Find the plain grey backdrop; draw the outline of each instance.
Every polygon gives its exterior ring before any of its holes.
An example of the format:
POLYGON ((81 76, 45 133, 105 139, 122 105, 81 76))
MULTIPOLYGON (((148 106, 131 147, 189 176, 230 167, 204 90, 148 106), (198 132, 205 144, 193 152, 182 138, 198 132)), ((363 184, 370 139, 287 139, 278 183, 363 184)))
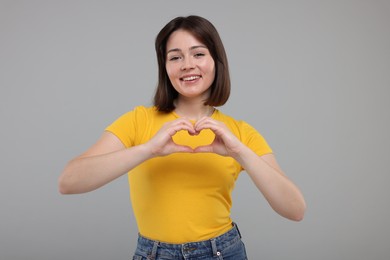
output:
POLYGON ((235 191, 232 217, 239 224, 250 259, 360 259, 390 259, 389 155, 390 139, 390 1, 365 1, 219 1, 40 1, 0 0, 0 153, 0 259, 130 259, 136 244, 137 230, 130 204, 126 175, 96 191, 81 195, 62 196, 57 191, 57 179, 66 163, 93 144, 108 124, 137 105, 150 105, 157 80, 157 66, 154 48, 154 38, 163 25, 176 16, 195 14, 208 18, 219 31, 228 55, 233 88, 230 101, 219 110, 253 125, 262 133, 274 150, 280 164, 289 177, 303 190, 308 206, 306 218, 299 223, 288 221, 275 214, 244 172, 239 177, 235 191))

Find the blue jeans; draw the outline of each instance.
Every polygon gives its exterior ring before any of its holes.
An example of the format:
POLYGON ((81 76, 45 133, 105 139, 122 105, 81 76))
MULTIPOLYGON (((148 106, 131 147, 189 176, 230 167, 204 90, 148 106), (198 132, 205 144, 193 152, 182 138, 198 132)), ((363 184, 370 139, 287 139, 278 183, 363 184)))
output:
POLYGON ((139 235, 137 247, 132 260, 185 260, 189 259, 194 260, 198 259, 201 260, 246 260, 247 258, 244 244, 241 240, 241 236, 236 224, 234 224, 231 230, 217 237, 205 241, 185 243, 186 244, 172 244, 151 240, 139 235))

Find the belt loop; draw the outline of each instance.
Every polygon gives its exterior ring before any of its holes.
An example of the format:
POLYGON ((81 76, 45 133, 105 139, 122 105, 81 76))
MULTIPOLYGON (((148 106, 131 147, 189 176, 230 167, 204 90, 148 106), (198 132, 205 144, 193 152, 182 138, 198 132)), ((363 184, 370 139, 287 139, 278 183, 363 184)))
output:
POLYGON ((213 255, 216 256, 218 251, 217 248, 216 243, 216 239, 214 238, 210 240, 212 248, 213 255))
POLYGON ((238 233, 240 238, 242 238, 241 234, 237 225, 234 221, 233 224, 236 229, 238 233))
POLYGON ((214 238, 210 240, 212 248, 213 254, 213 256, 217 256, 218 258, 219 260, 221 256, 221 252, 218 251, 216 243, 216 239, 214 238))
POLYGON ((158 241, 154 241, 153 247, 152 250, 150 257, 151 260, 156 259, 156 256, 159 243, 158 241))

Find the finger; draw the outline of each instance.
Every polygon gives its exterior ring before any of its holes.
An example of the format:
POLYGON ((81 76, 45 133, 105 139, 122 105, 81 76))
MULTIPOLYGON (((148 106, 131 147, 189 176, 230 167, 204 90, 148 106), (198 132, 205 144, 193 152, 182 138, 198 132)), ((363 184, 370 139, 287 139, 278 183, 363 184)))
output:
POLYGON ((178 118, 180 119, 176 119, 172 121, 170 121, 164 124, 165 127, 168 127, 176 125, 181 125, 179 124, 191 126, 192 125, 191 121, 185 118, 178 118))
POLYGON ((181 122, 176 122, 170 126, 169 125, 168 131, 170 136, 171 136, 175 135, 178 131, 185 130, 189 132, 191 134, 195 134, 195 130, 192 124, 188 124, 188 122, 183 121, 181 122))
POLYGON ((196 133, 195 132, 195 130, 191 127, 183 125, 176 125, 171 127, 167 130, 170 136, 176 135, 175 134, 178 132, 182 130, 185 130, 192 134, 196 133))
POLYGON ((197 121, 194 125, 195 129, 198 125, 199 126, 205 123, 206 122, 216 122, 215 120, 209 117, 203 117, 197 121))
POLYGON ((193 151, 196 153, 213 153, 214 151, 213 146, 209 145, 204 145, 206 146, 200 146, 196 147, 193 151))
POLYGON ((220 136, 224 134, 226 131, 224 127, 224 126, 219 123, 218 122, 205 120, 201 122, 195 126, 195 131, 199 132, 205 129, 209 129, 215 133, 215 134, 220 136))
POLYGON ((210 121, 206 118, 202 118, 201 120, 197 121, 194 125, 194 129, 198 131, 202 130, 210 126, 210 125, 214 124, 216 124, 210 121))
POLYGON ((194 126, 192 122, 189 119, 183 118, 179 119, 178 120, 176 123, 184 127, 183 128, 183 129, 180 130, 187 130, 192 134, 196 133, 195 132, 194 126))
POLYGON ((193 153, 194 151, 191 147, 182 145, 178 145, 176 144, 174 145, 174 149, 173 153, 193 153))

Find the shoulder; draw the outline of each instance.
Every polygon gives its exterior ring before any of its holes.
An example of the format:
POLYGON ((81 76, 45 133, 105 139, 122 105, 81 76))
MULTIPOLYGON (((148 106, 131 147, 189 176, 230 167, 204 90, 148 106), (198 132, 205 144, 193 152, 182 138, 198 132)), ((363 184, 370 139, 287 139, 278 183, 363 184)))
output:
POLYGON ((147 107, 148 106, 139 105, 141 106, 136 106, 131 110, 128 111, 121 115, 123 116, 120 117, 124 117, 128 119, 138 119, 147 118, 154 115, 158 113, 157 109, 153 106, 147 107))
POLYGON ((218 111, 215 119, 224 122, 237 137, 246 145, 250 148, 257 154, 260 156, 266 154, 272 153, 272 149, 270 147, 267 142, 257 129, 256 129, 250 124, 243 120, 238 120, 228 115, 222 113, 218 111))
POLYGON ((217 110, 217 115, 216 113, 215 119, 223 122, 241 141, 246 141, 244 140, 250 139, 254 136, 257 136, 263 138, 258 130, 246 121, 245 120, 233 118, 233 117, 223 113, 221 111, 217 110))
POLYGON ((137 106, 131 110, 123 114, 107 127, 105 130, 110 132, 116 135, 122 142, 126 147, 129 147, 138 144, 146 131, 147 131, 148 127, 153 120, 155 114, 159 112, 153 107, 137 106))
POLYGON ((137 106, 132 109, 126 112, 121 114, 109 127, 109 129, 116 128, 127 128, 140 124, 140 122, 147 122, 153 113, 153 107, 139 106, 137 106))
POLYGON ((160 125, 164 123, 173 119, 172 113, 167 113, 158 111, 158 109, 154 106, 144 106, 140 105, 135 107, 121 116, 120 119, 134 125, 138 126, 138 128, 140 128, 152 125, 160 125))
POLYGON ((156 113, 158 112, 156 108, 153 106, 148 106, 138 105, 140 106, 136 106, 132 109, 134 110, 129 111, 129 113, 134 112, 132 113, 141 114, 151 114, 156 113))
POLYGON ((216 110, 215 113, 215 119, 219 121, 224 122, 232 131, 236 130, 242 132, 240 131, 245 131, 248 126, 250 126, 246 121, 239 119, 237 119, 220 111, 221 110, 216 110))

